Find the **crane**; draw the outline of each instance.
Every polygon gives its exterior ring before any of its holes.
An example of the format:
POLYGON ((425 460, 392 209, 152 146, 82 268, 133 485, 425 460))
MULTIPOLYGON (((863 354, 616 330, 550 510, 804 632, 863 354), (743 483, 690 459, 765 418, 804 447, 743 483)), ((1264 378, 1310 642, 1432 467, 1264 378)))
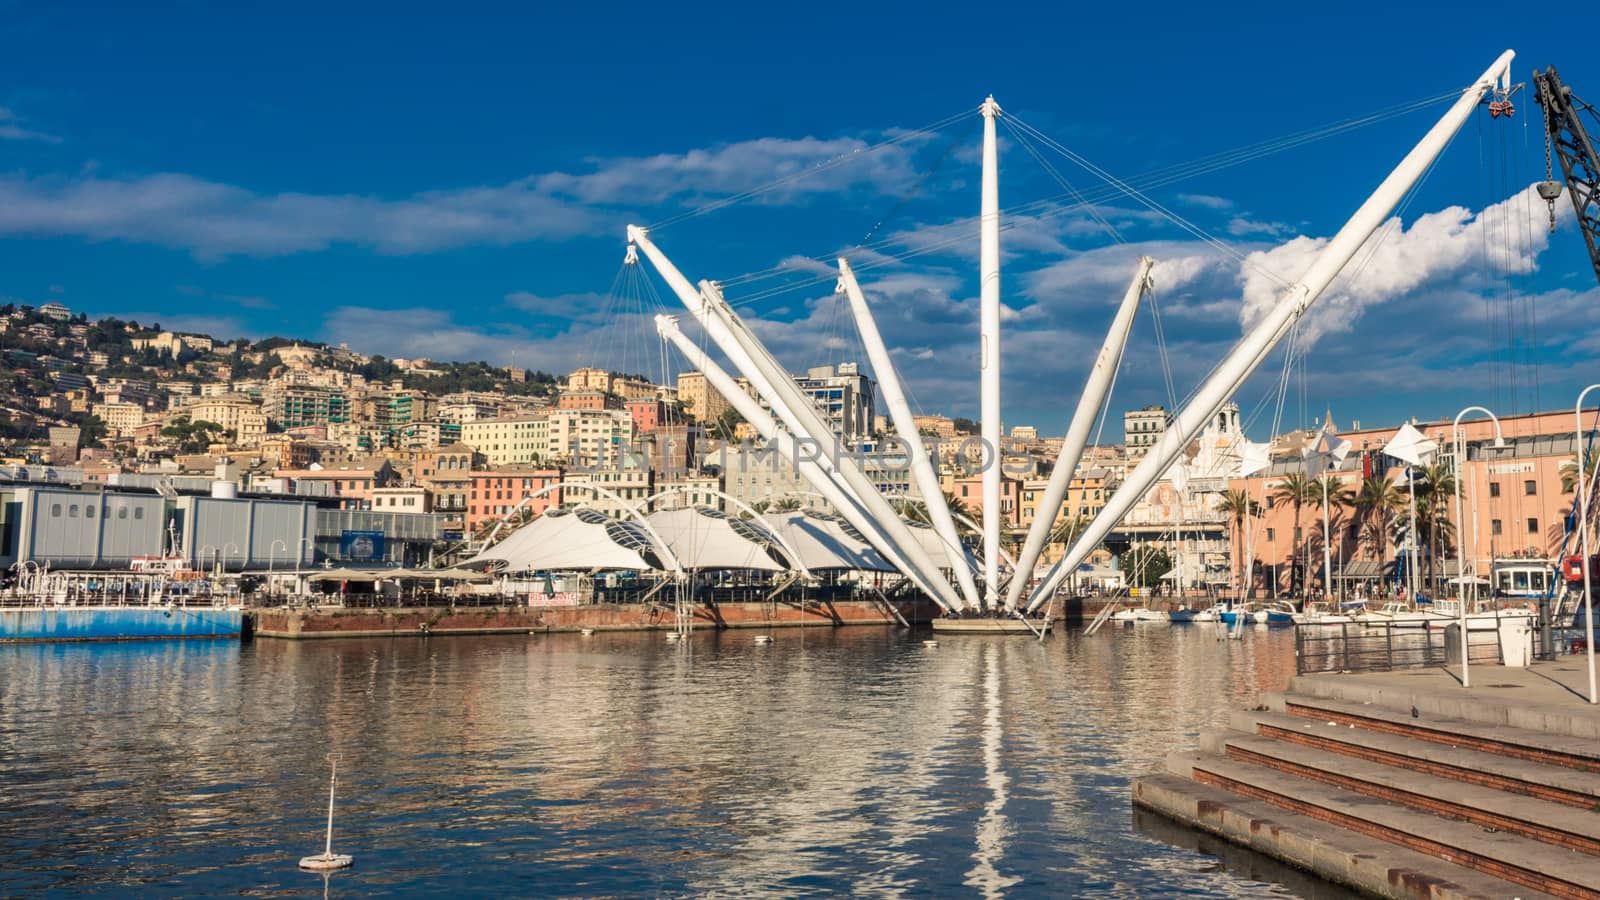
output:
POLYGON ((1538 193, 1549 205, 1551 229, 1555 228, 1555 203, 1561 192, 1562 184, 1554 180, 1552 154, 1559 159, 1565 182, 1596 276, 1600 281, 1600 161, 1579 112, 1600 123, 1600 116, 1593 106, 1573 96, 1571 89, 1562 83, 1554 67, 1533 73, 1536 100, 1544 108, 1547 180, 1537 185, 1538 193))

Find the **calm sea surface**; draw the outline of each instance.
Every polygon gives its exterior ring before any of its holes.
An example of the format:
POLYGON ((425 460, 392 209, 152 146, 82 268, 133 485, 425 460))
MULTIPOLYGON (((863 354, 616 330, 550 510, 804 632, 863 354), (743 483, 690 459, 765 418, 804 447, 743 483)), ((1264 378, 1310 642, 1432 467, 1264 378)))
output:
POLYGON ((1241 641, 1218 641, 1213 628, 1152 626, 1034 639, 947 637, 925 648, 925 634, 869 628, 776 631, 772 645, 753 644, 754 632, 700 633, 678 646, 657 635, 626 635, 4 646, 0 648, 0 896, 30 893, 177 896, 561 895, 1258 896, 1338 892, 1276 874, 1257 859, 1222 861, 1177 846, 1154 825, 1135 825, 1127 783, 1264 691, 1281 690, 1292 671, 1292 634, 1258 629, 1241 641), (354 854, 356 867, 329 878, 296 870, 297 858, 322 850, 328 764, 336 756, 341 777, 334 850, 354 854))

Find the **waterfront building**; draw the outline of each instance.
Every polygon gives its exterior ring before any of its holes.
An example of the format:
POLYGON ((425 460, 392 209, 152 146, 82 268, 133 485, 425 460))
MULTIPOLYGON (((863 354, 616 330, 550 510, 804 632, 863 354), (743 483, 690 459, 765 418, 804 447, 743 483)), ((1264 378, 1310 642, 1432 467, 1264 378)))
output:
POLYGON ((548 459, 563 461, 573 466, 605 467, 615 465, 622 452, 631 444, 633 436, 632 418, 627 412, 618 410, 554 410, 549 413, 548 459))
POLYGON ((242 447, 255 447, 265 437, 267 430, 267 417, 257 401, 239 394, 226 394, 219 396, 192 400, 187 409, 191 421, 205 421, 214 423, 234 435, 233 444, 242 447))
POLYGON ((1170 415, 1162 405, 1150 405, 1137 410, 1131 410, 1124 413, 1125 442, 1130 460, 1135 461, 1141 459, 1160 439, 1166 429, 1170 415))
POLYGON ((836 366, 827 365, 809 368, 804 376, 794 376, 794 380, 801 392, 809 397, 835 433, 847 441, 854 442, 871 436, 874 419, 874 385, 870 378, 860 372, 857 363, 842 363, 836 366))
POLYGON ((562 483, 563 474, 561 469, 524 465, 507 465, 470 473, 465 525, 468 535, 475 535, 491 522, 503 519, 520 507, 529 517, 541 514, 547 509, 561 506, 563 491, 558 489, 530 500, 531 496, 539 491, 562 483))
POLYGON ((628 401, 625 406, 633 421, 633 429, 635 434, 649 433, 667 421, 668 413, 667 404, 663 401, 652 398, 642 398, 628 401))
POLYGON ((678 399, 685 411, 701 423, 709 423, 715 421, 731 408, 729 401, 719 392, 710 387, 703 373, 692 371, 679 374, 676 381, 678 399))
POLYGON ((674 493, 666 494, 651 504, 654 510, 663 510, 703 507, 724 511, 737 515, 737 510, 725 509, 724 499, 715 492, 722 491, 722 481, 720 475, 708 474, 685 475, 658 479, 656 485, 656 493, 675 488, 674 493))
POLYGON ((279 469, 274 471, 274 477, 290 479, 296 494, 302 493, 301 485, 323 484, 331 487, 332 496, 338 497, 342 509, 360 510, 371 509, 372 490, 387 485, 393 477, 393 469, 388 460, 380 457, 373 457, 363 460, 328 465, 314 464, 308 469, 279 469))
POLYGON ((371 510, 412 513, 430 513, 434 511, 432 505, 433 496, 423 485, 412 484, 410 485, 388 486, 371 490, 371 510))
POLYGON ((941 415, 918 415, 913 418, 915 427, 920 434, 928 435, 947 440, 955 438, 957 433, 954 421, 948 417, 941 415))
POLYGON ((533 415, 490 418, 461 423, 461 442, 481 454, 490 466, 523 465, 545 461, 551 457, 551 423, 547 413, 533 415))
POLYGON ((110 433, 116 437, 132 437, 136 428, 143 422, 145 411, 143 405, 127 402, 95 403, 91 408, 91 414, 102 421, 110 433))
MULTIPOLYGON (((1469 572, 1488 579, 1497 559, 1518 558, 1552 560, 1560 554, 1575 494, 1562 488, 1577 453, 1571 410, 1501 417, 1505 446, 1496 449, 1493 422, 1481 416, 1461 422, 1465 454, 1460 466, 1461 514, 1458 522, 1453 492, 1438 496, 1426 491, 1426 480, 1419 479, 1419 502, 1425 518, 1433 514, 1448 524, 1437 541, 1423 540, 1419 572, 1436 582, 1453 576, 1458 541, 1469 572)), ((1306 571, 1312 590, 1319 590, 1324 577, 1321 503, 1302 503, 1298 533, 1291 501, 1271 502, 1288 475, 1306 472, 1302 456, 1284 454, 1265 471, 1246 479, 1229 479, 1228 487, 1246 492, 1263 507, 1254 536, 1259 590, 1289 591, 1293 564, 1309 558, 1306 571)), ((1337 589, 1346 571, 1353 586, 1395 588, 1402 582, 1393 561, 1402 554, 1395 541, 1409 510, 1399 508, 1373 511, 1336 502, 1331 506, 1330 551, 1337 589)), ((1380 453, 1399 425, 1357 430, 1339 435, 1352 443, 1351 453, 1331 475, 1346 489, 1358 492, 1365 477, 1388 477, 1404 498, 1404 466, 1380 453)), ((1455 463, 1450 421, 1413 422, 1413 427, 1440 446, 1435 462, 1441 477, 1451 474, 1455 463)))
POLYGON ((647 466, 639 464, 639 460, 623 457, 616 466, 565 473, 562 504, 566 508, 587 507, 618 518, 625 518, 630 515, 624 504, 646 513, 646 500, 655 491, 655 473, 647 466), (619 498, 622 502, 603 495, 570 487, 575 483, 587 483, 597 485, 619 498))
POLYGON ((341 391, 304 384, 275 383, 263 393, 264 407, 269 420, 280 430, 335 423, 349 422, 349 407, 346 395, 341 391))

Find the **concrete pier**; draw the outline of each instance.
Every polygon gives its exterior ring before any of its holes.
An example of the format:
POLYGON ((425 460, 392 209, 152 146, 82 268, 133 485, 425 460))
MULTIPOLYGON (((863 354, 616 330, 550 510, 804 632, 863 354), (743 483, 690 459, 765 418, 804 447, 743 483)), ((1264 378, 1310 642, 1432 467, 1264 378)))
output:
MULTIPOLYGON (((259 638, 314 639, 318 638, 550 632, 613 631, 673 631, 677 623, 672 609, 655 604, 599 604, 567 607, 490 606, 480 607, 352 608, 337 607, 252 609, 255 636, 259 638)), ((693 606, 692 621, 694 629, 741 628, 814 628, 859 625, 894 626, 900 624, 882 601, 840 601, 800 605, 741 603, 693 606)), ((938 610, 930 603, 897 603, 900 614, 911 623, 926 623, 938 610)))
POLYGON ((1265 695, 1257 708, 1235 713, 1228 729, 1202 734, 1199 748, 1170 754, 1164 771, 1134 781, 1134 804, 1362 891, 1389 898, 1534 897, 1600 898, 1600 710, 1586 702, 1586 670, 1578 657, 1524 668, 1473 666, 1471 689, 1462 688, 1454 672, 1433 668, 1381 674, 1296 676, 1285 693, 1265 695))

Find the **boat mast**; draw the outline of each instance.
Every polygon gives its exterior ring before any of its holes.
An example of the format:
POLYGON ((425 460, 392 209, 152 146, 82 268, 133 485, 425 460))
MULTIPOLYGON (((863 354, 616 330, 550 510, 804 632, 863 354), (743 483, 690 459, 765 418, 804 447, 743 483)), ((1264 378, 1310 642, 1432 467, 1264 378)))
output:
POLYGON ((839 288, 846 294, 867 355, 900 441, 905 444, 910 471, 928 512, 928 519, 943 544, 947 560, 954 571, 967 607, 975 610, 980 604, 975 581, 937 475, 929 459, 893 363, 862 291, 847 260, 841 257, 838 261, 840 272, 839 288))
POLYGON ((981 439, 986 455, 982 472, 983 501, 982 505, 984 586, 984 604, 992 610, 999 606, 999 561, 1002 467, 1000 408, 1000 295, 999 212, 996 137, 996 118, 1001 111, 991 94, 979 109, 984 121, 982 160, 980 235, 980 297, 981 439))
POLYGON ((1146 256, 1140 258, 1135 275, 1123 299, 1088 378, 1057 457, 1022 550, 1015 562, 1013 577, 1008 586, 1005 603, 1008 608, 1015 608, 1052 533, 1056 516, 1070 488, 1070 482, 1119 366, 1140 300, 1148 287, 1153 258, 1146 256))
POLYGON ((1508 49, 1460 97, 1313 260, 1300 279, 1285 290, 1277 303, 1231 352, 1195 393, 1192 400, 1173 420, 1152 452, 1136 467, 1031 598, 1029 612, 1053 594, 1065 576, 1095 548, 1259 365, 1306 312, 1438 156, 1487 92, 1506 79, 1514 53, 1508 49))

